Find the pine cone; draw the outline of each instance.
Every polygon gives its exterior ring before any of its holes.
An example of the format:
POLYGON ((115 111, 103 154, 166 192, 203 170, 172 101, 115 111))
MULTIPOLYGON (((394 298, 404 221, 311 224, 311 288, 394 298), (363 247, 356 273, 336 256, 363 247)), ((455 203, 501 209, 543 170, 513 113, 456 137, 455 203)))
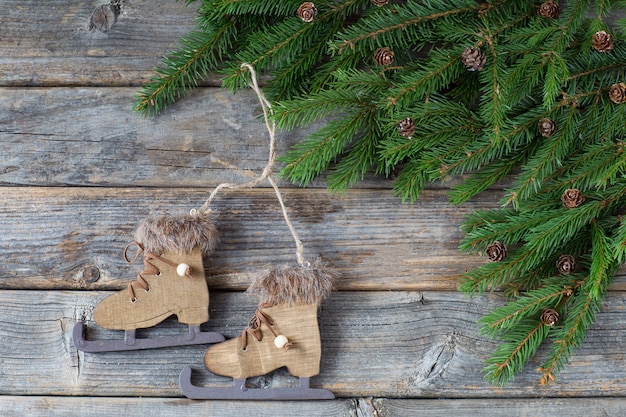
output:
POLYGON ((561 198, 562 203, 565 207, 570 209, 578 207, 585 201, 585 199, 581 192, 577 189, 567 189, 563 194, 561 198))
POLYGON ((557 270, 562 274, 568 274, 572 272, 575 268, 576 264, 575 259, 572 255, 560 255, 556 263, 557 270))
POLYGON ((489 261, 496 262, 502 261, 506 257, 507 253, 507 249, 505 245, 498 241, 494 241, 494 242, 488 245, 486 249, 486 254, 489 261))
POLYGON ((479 71, 483 69, 485 64, 486 58, 484 54, 480 49, 472 48, 466 48, 462 55, 462 61, 465 65, 469 71, 479 71))
POLYGON ((305 22, 312 22, 317 14, 317 10, 318 11, 313 2, 303 2, 299 7, 297 11, 298 16, 305 22))
POLYGON ((605 52, 609 51, 613 49, 613 44, 611 39, 611 35, 602 30, 595 33, 592 40, 592 44, 594 48, 599 52, 605 52))
POLYGON ((545 309, 542 313, 541 317, 541 321, 547 326, 551 326, 555 325, 558 321, 559 315, 557 311, 555 309, 549 308, 550 309, 545 309))
POLYGON ((406 118, 398 123, 398 130, 400 135, 403 136, 410 138, 414 135, 415 131, 415 124, 412 118, 406 118))
POLYGON ((388 4, 388 0, 371 0, 371 3, 379 7, 381 7, 388 4))
POLYGON ((612 85, 609 92, 609 96, 610 100, 617 104, 621 104, 626 102, 626 84, 623 82, 617 83, 612 85))
POLYGON ((548 137, 552 136, 555 132, 557 127, 555 122, 552 119, 548 118, 544 118, 539 121, 539 130, 540 134, 544 137, 548 137))
POLYGON ((538 10, 538 14, 546 18, 555 18, 558 16, 559 12, 559 5, 553 0, 549 0, 541 4, 538 10))
POLYGON ((374 58, 379 65, 386 66, 392 63, 394 59, 394 53, 390 48, 386 47, 382 48, 378 48, 375 52, 374 58))

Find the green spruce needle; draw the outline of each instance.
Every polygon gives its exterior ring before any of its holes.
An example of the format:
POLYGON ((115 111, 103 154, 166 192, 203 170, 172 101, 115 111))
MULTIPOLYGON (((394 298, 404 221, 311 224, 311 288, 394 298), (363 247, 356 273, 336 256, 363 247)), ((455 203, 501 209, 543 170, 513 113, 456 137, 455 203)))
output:
POLYGON ((496 242, 507 249, 502 257, 467 272, 461 279, 461 291, 477 296, 486 291, 502 291, 503 305, 486 314, 479 322, 483 335, 500 342, 486 363, 485 378, 496 385, 510 382, 538 351, 540 344, 549 344, 538 378, 541 383, 553 381, 595 321, 610 284, 626 254, 626 0, 484 0, 394 0, 378 5, 370 0, 315 0, 316 15, 310 22, 297 15, 302 0, 191 0, 186 3, 198 9, 197 25, 164 60, 153 80, 139 92, 134 110, 146 115, 155 115, 199 85, 208 74, 221 77, 223 87, 236 91, 247 86, 247 75, 240 63, 250 63, 263 78, 264 92, 273 104, 274 120, 282 130, 314 125, 312 132, 280 158, 283 176, 304 187, 323 173, 330 189, 343 192, 370 173, 394 177, 394 189, 401 200, 415 201, 429 184, 455 179, 449 193, 451 204, 462 204, 488 189, 502 190, 502 209, 478 211, 466 217, 461 251, 468 253, 485 253, 496 242), (544 311, 550 311, 555 322, 543 320, 544 311))

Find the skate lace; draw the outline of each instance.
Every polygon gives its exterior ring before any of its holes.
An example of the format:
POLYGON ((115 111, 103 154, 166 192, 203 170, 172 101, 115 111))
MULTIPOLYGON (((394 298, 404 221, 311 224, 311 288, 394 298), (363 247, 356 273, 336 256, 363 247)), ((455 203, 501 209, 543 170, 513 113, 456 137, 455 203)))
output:
MULTIPOLYGON (((264 308, 273 307, 269 304, 260 304, 256 311, 249 321, 248 323, 248 327, 243 330, 241 335, 242 343, 242 350, 246 351, 248 343, 248 335, 252 336, 258 341, 262 341, 262 332, 260 328, 262 324, 265 324, 275 338, 278 336, 272 327, 274 323, 261 311, 264 308)), ((291 343, 284 344, 283 350, 287 350, 291 347, 291 343)))
MULTIPOLYGON (((127 263, 131 263, 137 260, 142 253, 145 253, 143 262, 144 264, 144 269, 137 274, 136 280, 129 283, 127 287, 131 303, 137 302, 137 298, 135 292, 135 286, 137 286, 144 290, 146 293, 150 292, 150 287, 147 281, 143 278, 142 274, 159 276, 162 272, 148 261, 154 259, 158 260, 175 268, 179 265, 151 252, 146 252, 142 244, 138 242, 133 241, 126 246, 123 253, 123 257, 127 263), (132 260, 128 256, 128 249, 133 246, 137 246, 137 250, 132 260)), ((189 269, 185 272, 188 277, 193 278, 189 269)))

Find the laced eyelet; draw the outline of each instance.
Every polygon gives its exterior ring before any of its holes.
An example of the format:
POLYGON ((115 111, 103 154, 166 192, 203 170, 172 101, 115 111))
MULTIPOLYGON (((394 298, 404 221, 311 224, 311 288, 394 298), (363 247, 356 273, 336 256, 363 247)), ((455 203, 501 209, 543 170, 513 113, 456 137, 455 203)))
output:
POLYGON ((137 302, 137 298, 135 297, 134 297, 130 299, 130 301, 133 305, 134 304, 137 302))
POLYGON ((144 290, 145 293, 149 293, 150 292, 150 288, 148 288, 144 290))

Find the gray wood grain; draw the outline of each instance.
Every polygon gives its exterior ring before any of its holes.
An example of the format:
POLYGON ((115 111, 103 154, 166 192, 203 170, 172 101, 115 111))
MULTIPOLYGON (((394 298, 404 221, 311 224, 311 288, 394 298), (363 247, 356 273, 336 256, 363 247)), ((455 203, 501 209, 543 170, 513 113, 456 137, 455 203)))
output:
POLYGON ((379 406, 379 416, 400 417, 412 417, 416 416, 425 417, 472 416, 489 417, 525 417, 558 416, 571 417, 576 416, 595 417, 618 416, 626 415, 626 400, 622 398, 587 398, 583 399, 573 398, 532 398, 526 399, 442 400, 399 400, 391 399, 375 400, 374 403, 379 406))
POLYGON ((53 0, 43 2, 39 1, 5 0, 0 18, 2 33, 0 40, 0 84, 13 86, 104 85, 134 85, 145 84, 155 75, 154 68, 161 64, 162 57, 177 46, 179 38, 192 29, 196 15, 196 6, 185 7, 185 3, 166 0, 151 1, 143 0, 122 1, 122 10, 114 24, 106 33, 90 27, 90 19, 95 9, 110 2, 103 0, 99 1, 53 0))
POLYGON ((573 416, 598 417, 626 415, 626 400, 622 398, 577 398, 557 399, 551 398, 529 399, 477 399, 407 400, 367 398, 350 400, 287 402, 196 401, 177 398, 136 398, 60 397, 28 397, 0 396, 0 416, 13 417, 17 415, 27 415, 31 417, 103 417, 125 415, 146 415, 176 417, 221 417, 229 415, 259 417, 394 417, 442 417, 475 415, 482 417, 573 416))
MULTIPOLYGON (((595 326, 590 331, 586 341, 559 376, 556 383, 540 387, 535 369, 546 350, 542 349, 513 383, 505 387, 493 387, 482 379, 483 360, 495 345, 477 334, 476 319, 502 301, 497 294, 469 299, 455 292, 336 292, 325 302, 320 312, 320 326, 322 338, 322 360, 320 374, 312 379, 312 385, 330 389, 340 397, 463 398, 566 397, 625 396, 623 377, 625 370, 623 343, 626 333, 625 305, 626 292, 613 292, 608 296, 595 326)), ((229 386, 230 379, 209 374, 204 368, 202 360, 206 346, 98 354, 77 352, 71 341, 71 329, 78 320, 89 324, 87 338, 121 337, 120 333, 99 328, 91 320, 92 308, 108 294, 104 292, 14 291, 0 291, 2 372, 0 376, 1 395, 135 396, 162 397, 180 396, 177 376, 183 367, 189 365, 195 369, 194 383, 216 387, 229 386)), ((256 307, 256 300, 244 293, 213 291, 211 295, 211 319, 206 327, 230 337, 239 335, 256 307)), ((294 380, 283 370, 251 380, 252 386, 273 387, 294 384, 294 380)), ((143 337, 170 334, 184 330, 172 319, 139 334, 143 337)))
POLYGON ((34 417, 108 417, 124 415, 129 416, 180 417, 215 417, 234 416, 269 417, 355 417, 353 402, 349 400, 280 402, 262 401, 247 402, 243 401, 199 401, 177 398, 109 398, 87 397, 28 397, 0 396, 0 416, 5 417, 25 416, 34 417))
MULTIPOLYGON (((89 323, 88 337, 119 337, 119 333, 99 329, 90 319, 94 306, 112 290, 123 288, 137 273, 141 265, 126 265, 120 256, 136 224, 148 214, 183 213, 200 205, 214 186, 222 182, 246 182, 259 173, 266 163, 268 136, 258 117, 258 100, 249 90, 233 95, 217 88, 220 80, 210 75, 193 94, 156 118, 143 118, 131 112, 134 95, 153 75, 162 58, 194 24, 196 6, 170 0, 123 0, 121 13, 104 31, 88 27, 93 10, 109 1, 6 0, 0 14, 0 371, 0 416, 97 416, 125 414, 183 416, 354 416, 361 417, 478 415, 482 416, 571 415, 597 416, 626 414, 624 343, 626 335, 626 273, 621 270, 590 334, 554 384, 541 388, 535 369, 546 352, 546 347, 507 388, 492 387, 481 379, 482 362, 495 345, 478 334, 476 320, 502 301, 498 292, 470 299, 456 292, 459 274, 485 261, 481 256, 461 256, 457 249, 462 218, 476 208, 497 208, 502 191, 494 188, 459 208, 448 206, 445 187, 434 185, 414 204, 403 204, 391 192, 392 179, 371 176, 343 196, 327 194, 322 177, 306 191, 280 180, 288 210, 310 257, 319 254, 343 274, 337 290, 319 312, 323 344, 322 371, 311 383, 333 390, 340 398, 334 401, 293 403, 200 401, 183 400, 176 381, 181 367, 191 365, 195 368, 194 383, 225 387, 231 381, 208 374, 202 367, 203 346, 108 354, 78 353, 71 341, 71 328, 78 320, 89 323)), ((215 254, 205 262, 211 291, 211 320, 205 327, 233 337, 239 333, 257 304, 242 292, 260 266, 294 261, 294 248, 270 189, 258 189, 241 192, 226 191, 213 202, 223 239, 215 254)), ((250 381, 253 386, 284 386, 296 382, 283 370, 250 381)), ((279 155, 301 140, 309 130, 278 133, 279 155)), ((141 333, 142 337, 178 333, 182 328, 172 319, 141 333)))
MULTIPOLYGON (((267 164, 269 139, 268 133, 258 114, 259 101, 251 90, 240 91, 235 95, 218 88, 199 88, 189 97, 157 117, 146 118, 130 111, 137 88, 4 88, 0 87, 0 163, 0 185, 67 186, 104 186, 199 187, 214 186, 222 182, 247 182, 259 175, 267 164)), ((316 126, 277 133, 277 154, 282 155, 316 126)), ((392 179, 367 175, 359 187, 390 188, 392 179)), ((323 177, 312 183, 309 187, 326 187, 323 177)), ((279 181, 281 187, 295 187, 289 181, 279 181)))
MULTIPOLYGON (((496 205, 496 194, 487 194, 491 199, 482 198, 459 208, 449 207, 444 190, 428 190, 416 204, 402 204, 390 190, 353 190, 342 196, 312 189, 285 189, 283 193, 286 206, 309 259, 320 256, 343 274, 338 286, 339 290, 401 290, 442 289, 455 291, 459 276, 469 268, 485 262, 485 257, 462 255, 457 246, 462 236, 459 226, 464 216, 474 209, 496 205)), ((142 263, 128 264, 122 260, 122 250, 133 238, 134 227, 148 215, 184 214, 203 203, 211 190, 199 189, 5 187, 0 194, 0 231, 0 287, 19 289, 120 289, 139 272, 142 263)), ((295 263, 295 247, 272 189, 224 190, 213 202, 221 241, 213 255, 205 263, 211 288, 243 290, 248 286, 251 274, 264 264, 295 263)))
MULTIPOLYGON (((0 161, 0 184, 39 185, 108 186, 193 187, 212 186, 222 182, 245 182, 259 174, 267 163, 269 138, 266 130, 254 114, 259 102, 253 92, 244 91, 236 96, 216 88, 203 89, 171 111, 156 118, 144 118, 130 111, 135 88, 68 88, 56 89, 34 88, 0 88, 0 153, 4 156, 0 161)), ((279 152, 284 152, 297 138, 296 132, 278 137, 279 152)))

